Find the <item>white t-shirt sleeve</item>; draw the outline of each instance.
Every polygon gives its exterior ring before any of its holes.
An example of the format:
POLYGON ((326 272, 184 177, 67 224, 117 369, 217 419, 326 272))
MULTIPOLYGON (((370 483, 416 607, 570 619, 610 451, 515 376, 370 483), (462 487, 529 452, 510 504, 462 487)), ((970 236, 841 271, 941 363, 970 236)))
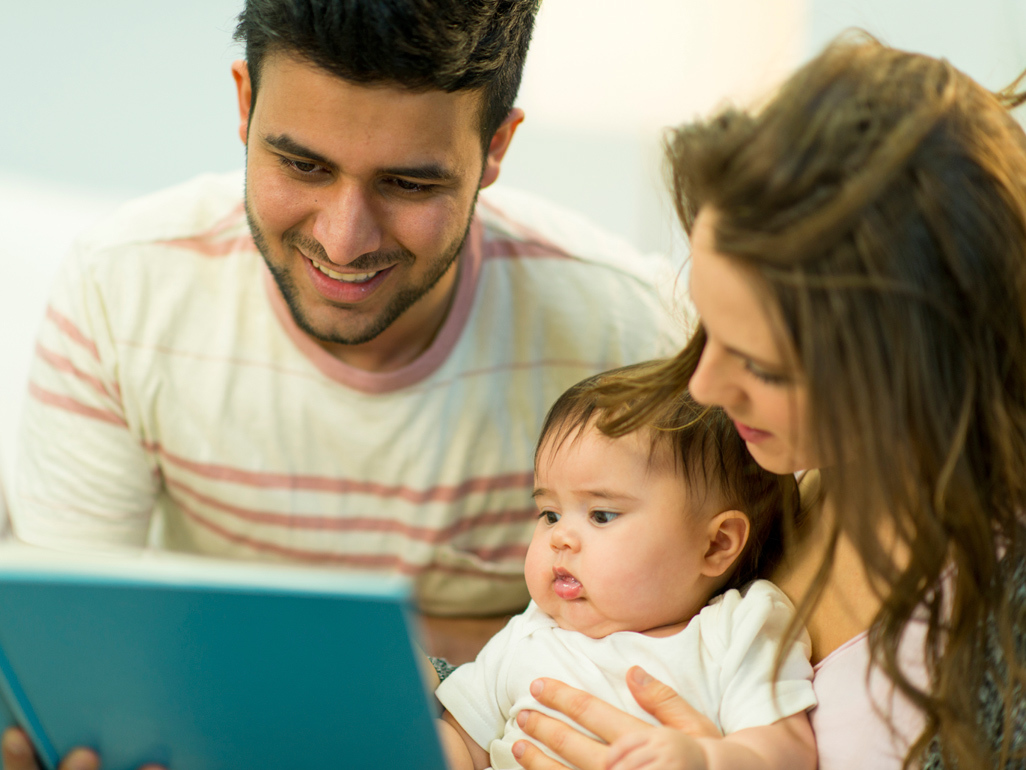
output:
POLYGON ((159 484, 158 470, 132 427, 133 419, 126 408, 120 385, 117 344, 109 324, 111 309, 87 265, 85 249, 79 245, 59 273, 38 337, 20 434, 15 481, 9 500, 12 522, 19 537, 39 546, 97 547, 144 546, 159 484))
POLYGON ((786 596, 775 586, 767 581, 756 581, 749 586, 743 595, 735 590, 727 591, 716 603, 700 612, 703 637, 721 644, 720 689, 720 721, 725 733, 769 724, 812 707, 816 704, 812 683, 813 670, 810 663, 811 643, 804 628, 785 656, 775 686, 773 674, 777 650, 795 611, 786 596))
POLYGON ((435 691, 436 698, 480 747, 487 751, 492 741, 502 736, 514 701, 504 686, 506 670, 510 652, 524 633, 526 616, 529 610, 515 617, 485 645, 474 661, 460 666, 443 681, 435 691))

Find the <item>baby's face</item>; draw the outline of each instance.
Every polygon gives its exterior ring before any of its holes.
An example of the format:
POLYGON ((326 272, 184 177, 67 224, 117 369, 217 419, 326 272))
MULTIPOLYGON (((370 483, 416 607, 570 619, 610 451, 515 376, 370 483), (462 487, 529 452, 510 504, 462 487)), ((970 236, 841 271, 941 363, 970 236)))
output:
POLYGON ((560 627, 600 638, 617 631, 672 633, 704 606, 710 586, 702 574, 703 558, 709 544, 706 529, 711 517, 694 510, 668 448, 658 448, 650 463, 650 437, 644 430, 612 440, 590 425, 577 439, 572 436, 556 449, 549 440, 543 445, 537 463, 535 500, 540 514, 525 562, 525 577, 531 595, 540 608, 553 617, 560 627))

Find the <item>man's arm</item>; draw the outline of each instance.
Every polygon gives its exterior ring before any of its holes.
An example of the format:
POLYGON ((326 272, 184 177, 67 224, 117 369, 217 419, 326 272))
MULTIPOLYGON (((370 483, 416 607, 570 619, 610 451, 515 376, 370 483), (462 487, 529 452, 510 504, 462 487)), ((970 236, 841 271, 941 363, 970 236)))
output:
POLYGON ((126 408, 115 338, 109 325, 110 307, 100 288, 75 253, 60 272, 37 339, 16 457, 16 472, 9 500, 14 531, 23 540, 46 547, 144 546, 160 479, 153 453, 133 431, 133 417, 126 408))

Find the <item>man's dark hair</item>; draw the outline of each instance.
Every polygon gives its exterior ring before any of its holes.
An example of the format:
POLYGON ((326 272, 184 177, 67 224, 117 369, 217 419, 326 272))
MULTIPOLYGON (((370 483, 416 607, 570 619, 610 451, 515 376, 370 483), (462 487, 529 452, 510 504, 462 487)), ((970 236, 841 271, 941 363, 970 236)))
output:
MULTIPOLYGON (((664 402, 631 430, 646 429, 650 431, 654 450, 660 446, 668 446, 691 496, 699 488, 718 497, 723 510, 740 510, 748 516, 750 525, 748 540, 717 593, 733 588, 741 588, 761 574, 766 575, 782 556, 784 518, 799 516, 799 495, 796 479, 792 474, 778 475, 762 469, 751 455, 730 419, 721 408, 700 406, 685 389, 664 402)), ((604 423, 631 410, 631 404, 620 403, 610 412, 609 394, 645 381, 655 371, 666 365, 666 361, 655 360, 618 368, 589 377, 573 386, 556 400, 546 417, 536 449, 536 460, 543 446, 551 441, 554 447, 577 438, 592 424, 603 430, 604 423)))
POLYGON ((483 88, 481 128, 484 147, 511 110, 518 91, 535 18, 541 0, 246 0, 233 37, 244 44, 254 103, 257 97, 261 66, 267 54, 284 53, 317 66, 334 75, 359 84, 395 84, 415 90, 435 89, 450 92, 483 88))

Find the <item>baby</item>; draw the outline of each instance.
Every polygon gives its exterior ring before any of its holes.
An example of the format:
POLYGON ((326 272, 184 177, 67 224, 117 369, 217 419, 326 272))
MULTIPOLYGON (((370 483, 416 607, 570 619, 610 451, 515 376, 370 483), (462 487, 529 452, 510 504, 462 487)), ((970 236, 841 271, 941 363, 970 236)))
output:
MULTIPOLYGON (((627 670, 636 664, 674 688, 718 727, 726 739, 697 742, 710 760, 730 758, 730 767, 815 768, 816 758, 805 711, 815 705, 807 634, 786 649, 774 683, 776 655, 795 611, 786 596, 770 582, 752 580, 761 561, 779 555, 781 519, 786 506, 793 515, 798 499, 794 477, 771 475, 755 464, 728 418, 718 410, 705 410, 684 394, 632 433, 611 439, 596 427, 604 415, 596 388, 646 374, 651 364, 641 364, 591 377, 566 391, 549 411, 537 448, 534 497, 540 513, 524 568, 532 603, 486 645, 474 662, 459 667, 435 691, 446 711, 439 727, 451 768, 519 768, 511 750, 515 741, 526 738, 515 718, 524 709, 547 711, 530 696, 529 685, 538 677, 555 678, 591 693, 653 725, 658 722, 637 705, 626 685, 627 670)), ((627 753, 653 754, 647 770, 662 767, 647 740, 650 730, 627 753)))

